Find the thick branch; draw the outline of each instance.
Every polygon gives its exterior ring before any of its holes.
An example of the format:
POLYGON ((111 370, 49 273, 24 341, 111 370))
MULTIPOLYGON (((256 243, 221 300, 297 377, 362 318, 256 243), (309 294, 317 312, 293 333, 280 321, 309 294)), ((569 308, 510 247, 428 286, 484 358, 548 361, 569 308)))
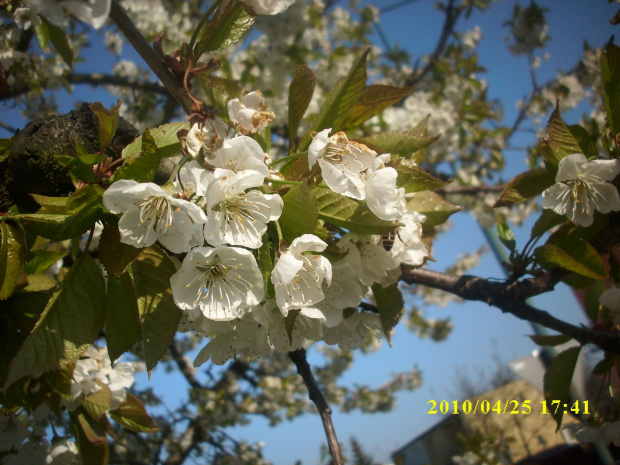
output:
POLYGON ((445 291, 467 300, 484 302, 514 316, 524 320, 536 323, 570 336, 582 344, 591 343, 596 345, 603 350, 620 354, 620 333, 611 331, 598 331, 583 327, 576 326, 556 318, 544 311, 537 309, 526 303, 525 299, 550 290, 561 280, 562 273, 547 273, 538 277, 512 283, 504 282, 494 282, 481 278, 467 275, 455 276, 429 270, 419 269, 404 271, 401 278, 404 282, 426 286, 445 291))
POLYGON ((344 462, 331 418, 332 411, 324 397, 313 375, 306 358, 306 353, 305 349, 301 349, 289 352, 289 358, 295 363, 298 372, 304 381, 308 390, 310 400, 312 400, 318 409, 323 424, 334 465, 343 465, 344 462))
POLYGON ((167 89, 188 115, 193 113, 193 103, 183 88, 164 65, 161 59, 154 51, 123 10, 116 0, 113 0, 110 13, 110 17, 131 44, 141 56, 167 89))

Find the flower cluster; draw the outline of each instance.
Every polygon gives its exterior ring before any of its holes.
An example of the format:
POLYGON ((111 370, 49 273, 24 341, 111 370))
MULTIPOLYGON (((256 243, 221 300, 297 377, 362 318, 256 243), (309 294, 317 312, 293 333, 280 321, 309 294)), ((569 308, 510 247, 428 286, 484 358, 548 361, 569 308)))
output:
MULTIPOLYGON (((420 266, 428 255, 422 236, 423 215, 407 209, 404 189, 397 186, 398 171, 389 166, 390 154, 379 155, 363 144, 352 141, 341 131, 329 136, 330 128, 316 134, 308 149, 308 173, 321 177, 332 192, 363 202, 379 221, 394 222, 388 238, 335 229, 321 238, 312 233, 302 234, 286 243, 282 236, 279 221, 285 204, 275 188, 288 182, 265 163, 270 159, 253 136, 276 118, 267 108, 262 94, 257 91, 228 103, 230 123, 239 133, 229 137, 226 122, 213 116, 193 125, 183 140, 187 162, 179 169, 174 183, 164 186, 127 180, 116 181, 104 193, 103 204, 110 211, 121 215, 118 225, 122 241, 135 247, 147 247, 157 242, 173 253, 185 253, 182 262, 170 279, 174 302, 183 312, 179 331, 195 331, 211 339, 194 360, 196 367, 207 360, 220 365, 242 352, 249 357, 266 356, 273 348, 285 352, 300 348, 308 341, 323 340, 349 351, 373 343, 381 329, 378 314, 358 311, 359 305, 374 284, 391 285, 397 281, 401 264, 420 266)), ((288 211, 289 217, 304 213, 288 211)))

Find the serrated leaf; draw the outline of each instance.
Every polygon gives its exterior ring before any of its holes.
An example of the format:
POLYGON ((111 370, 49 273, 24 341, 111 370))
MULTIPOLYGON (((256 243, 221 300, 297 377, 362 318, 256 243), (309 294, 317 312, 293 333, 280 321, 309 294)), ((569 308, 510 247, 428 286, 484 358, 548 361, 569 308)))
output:
POLYGON ((543 266, 550 269, 556 267, 570 271, 589 278, 598 279, 606 279, 605 269, 602 260, 596 251, 589 243, 583 242, 581 246, 578 250, 576 246, 570 253, 555 245, 551 244, 546 244, 540 247, 535 250, 535 256, 538 262, 543 266))
POLYGON ((43 274, 30 274, 26 276, 27 281, 27 285, 22 289, 20 289, 20 292, 32 292, 49 291, 57 287, 58 284, 55 280, 48 276, 43 274))
POLYGON ((65 213, 69 207, 70 197, 53 197, 34 194, 31 194, 31 196, 42 208, 45 213, 56 213, 61 214, 65 213))
POLYGON ((580 147, 580 151, 588 158, 598 156, 598 152, 593 138, 586 129, 579 125, 571 125, 567 127, 571 133, 580 147))
POLYGON ((98 249, 98 256, 108 275, 109 276, 121 274, 125 272, 128 268, 138 257, 143 250, 121 242, 120 240, 121 236, 117 226, 106 222, 100 238, 98 249))
POLYGON ((61 259, 65 257, 68 253, 67 251, 43 250, 36 250, 31 253, 31 257, 24 267, 24 271, 29 275, 44 273, 47 269, 61 259))
POLYGON ((222 115, 227 115, 228 110, 227 105, 228 101, 235 98, 241 98, 243 90, 238 82, 233 80, 211 75, 211 74, 204 73, 197 76, 197 79, 200 83, 211 105, 222 115))
POLYGON ((98 381, 99 390, 87 396, 83 401, 82 405, 87 414, 93 419, 98 422, 102 420, 106 413, 110 409, 111 399, 111 392, 108 386, 98 381))
POLYGON ((419 151, 429 145, 440 137, 440 135, 428 136, 428 118, 426 118, 414 128, 406 131, 391 131, 374 134, 361 140, 380 149, 385 153, 397 154, 405 158, 411 158, 413 154, 419 151))
POLYGON ((13 292, 20 279, 23 274, 22 265, 25 259, 26 251, 26 247, 25 238, 20 229, 5 222, 0 222, 0 300, 7 299, 13 292))
POLYGON ((154 139, 147 128, 142 135, 141 151, 141 155, 127 158, 121 167, 115 171, 110 181, 113 182, 123 179, 130 179, 139 182, 151 182, 155 175, 159 166, 162 157, 154 139))
POLYGON ((201 37, 195 48, 194 53, 200 55, 208 51, 212 51, 227 47, 240 40, 243 35, 249 30, 254 22, 254 17, 248 14, 243 3, 235 0, 228 0, 219 5, 209 22, 205 26, 201 37))
POLYGON ((284 237, 290 244, 296 238, 304 234, 313 232, 317 224, 318 219, 317 214, 317 202, 313 190, 306 184, 301 184, 294 187, 282 197, 284 204, 281 216, 278 220, 284 237))
POLYGON ((540 194, 547 188, 555 183, 555 177, 544 168, 540 168, 525 172, 518 175, 507 183, 497 201, 491 208, 495 208, 512 205, 523 201, 540 194))
POLYGON ((85 183, 92 184, 96 181, 92 166, 86 164, 82 162, 77 158, 67 155, 57 155, 53 158, 62 166, 68 168, 69 173, 75 185, 78 185, 80 181, 85 183))
POLYGON ((128 393, 125 400, 117 410, 110 411, 110 415, 115 422, 128 429, 135 432, 140 432, 149 433, 159 431, 160 428, 156 425, 146 411, 145 407, 139 399, 132 394, 128 393))
POLYGON ((289 142, 289 149, 292 151, 296 143, 297 134, 300 124, 312 98, 316 84, 316 77, 309 67, 302 65, 297 65, 296 73, 289 86, 288 103, 288 120, 289 142))
POLYGON ((557 355, 551 362, 544 376, 544 393, 548 408, 557 425, 556 432, 561 427, 564 411, 563 404, 568 403, 570 389, 572 381, 573 374, 579 358, 581 347, 573 347, 557 355), (552 401, 560 401, 559 408, 556 409, 552 401))
POLYGON ((73 265, 64 278, 58 291, 54 293, 32 331, 11 362, 9 368, 9 374, 5 383, 5 388, 17 380, 25 376, 33 376, 44 372, 61 369, 67 365, 75 362, 94 341, 103 325, 105 316, 105 283, 99 267, 90 256, 84 255, 73 265))
MULTIPOLYGON (((100 465, 107 465, 109 460, 109 449, 106 437, 106 426, 103 422, 98 422, 86 415, 81 409, 70 414, 72 427, 76 438, 79 460, 79 464, 100 465)), ((107 417, 105 421, 107 424, 107 417)))
POLYGON ((603 96, 608 125, 614 135, 620 133, 620 89, 618 85, 620 81, 620 48, 613 43, 613 35, 612 38, 603 50, 600 59, 600 66, 602 77, 602 84, 603 96))
POLYGON ((105 150, 111 142, 117 129, 121 101, 119 98, 116 105, 109 110, 106 109, 100 102, 96 102, 89 105, 90 108, 97 117, 98 121, 99 135, 99 148, 102 153, 105 150))
POLYGON ((504 223, 497 223, 497 231, 498 237, 504 246, 506 246, 510 251, 514 251, 516 248, 516 240, 514 234, 508 224, 504 223))
POLYGON ((163 250, 156 246, 151 246, 143 251, 139 258, 132 265, 133 275, 140 317, 142 337, 144 346, 146 366, 149 372, 153 369, 166 352, 174 337, 182 314, 181 310, 175 305, 170 284, 170 277, 176 272, 176 268, 163 250))
POLYGON ((407 210, 419 212, 427 217, 424 222, 424 226, 435 226, 443 223, 453 214, 463 209, 462 207, 452 204, 443 199, 439 194, 429 191, 424 191, 415 193, 407 198, 407 210))
POLYGON ((557 105, 550 118, 547 125, 548 137, 540 142, 539 147, 545 160, 555 166, 559 165, 559 161, 568 155, 576 153, 582 153, 580 146, 568 127, 563 120, 558 105, 557 105))
POLYGON ((66 34, 62 28, 51 23, 44 16, 38 16, 45 25, 48 31, 49 39, 60 56, 67 65, 71 68, 73 63, 73 52, 66 34))
POLYGON ((71 389, 74 367, 73 365, 69 365, 61 370, 56 371, 44 374, 43 376, 52 389, 59 395, 68 400, 72 400, 71 389))
POLYGON ((384 289, 378 282, 372 285, 372 291, 376 302, 383 331, 389 345, 391 346, 391 334, 392 330, 400 320, 404 313, 404 301, 400 290, 398 284, 394 284, 384 289))
POLYGON ((76 154, 79 161, 87 165, 95 165, 100 163, 106 159, 107 155, 104 153, 95 153, 93 154, 89 153, 82 143, 78 141, 76 144, 76 154))
POLYGON ((452 181, 443 181, 434 177, 420 168, 417 164, 404 158, 394 157, 392 158, 396 158, 394 166, 398 174, 396 184, 400 187, 404 188, 407 193, 411 193, 437 189, 443 187, 452 181))
MULTIPOLYGON (((324 103, 319 113, 315 118, 311 129, 317 132, 332 127, 332 132, 336 132, 342 129, 342 123, 347 113, 355 104, 363 94, 366 84, 367 77, 366 62, 370 49, 368 46, 354 62, 348 73, 344 78, 340 79, 332 91, 327 95, 324 103)), ((310 135, 306 135, 300 146, 300 150, 306 150, 311 141, 310 135)))
POLYGON ((108 277, 107 296, 106 329, 106 337, 110 361, 113 363, 121 357, 121 355, 133 347, 133 345, 141 339, 141 334, 140 315, 137 303, 137 297, 132 278, 127 272, 119 275, 112 275, 108 277))
POLYGON ((528 336, 538 345, 543 346, 557 346, 565 343, 571 340, 573 337, 562 334, 560 335, 532 335, 528 336))
POLYGON ((562 215, 558 215, 550 209, 544 209, 541 214, 541 215, 536 221, 532 229, 531 238, 535 238, 540 236, 552 228, 566 221, 566 217, 562 215))
POLYGON ((395 104, 410 94, 415 89, 410 87, 398 87, 387 85, 372 85, 366 87, 360 98, 346 114, 341 123, 342 130, 356 127, 360 125, 389 107, 395 104))
MULTIPOLYGON (((93 227, 94 223, 104 215, 104 209, 101 202, 103 191, 99 186, 86 185, 73 193, 70 197, 58 202, 58 205, 44 206, 35 214, 18 214, 13 217, 20 219, 22 223, 27 229, 52 240, 64 240, 79 236, 93 227)), ((36 196, 35 200, 39 201, 43 196, 36 196)), ((45 201, 50 201, 51 197, 44 197, 45 201)))
POLYGON ((360 204, 349 198, 325 188, 316 188, 315 193, 318 210, 318 217, 331 224, 347 229, 349 231, 364 234, 384 234, 391 231, 399 225, 399 223, 386 221, 379 218, 364 204, 360 204))
MULTIPOLYGON (((179 130, 188 130, 189 132, 190 127, 188 121, 169 123, 150 130, 149 131, 159 151, 161 157, 164 158, 179 155, 181 154, 181 146, 177 134, 179 130)), ((138 155, 142 150, 142 136, 141 136, 125 147, 122 153, 122 157, 127 158, 133 155, 138 155)))

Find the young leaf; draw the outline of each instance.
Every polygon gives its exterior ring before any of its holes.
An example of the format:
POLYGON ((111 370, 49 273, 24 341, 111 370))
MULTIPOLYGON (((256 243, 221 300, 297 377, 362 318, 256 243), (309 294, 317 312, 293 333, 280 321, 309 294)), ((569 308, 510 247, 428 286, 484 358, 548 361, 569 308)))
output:
POLYGON ((566 217, 561 215, 557 214, 550 209, 544 209, 541 214, 541 215, 536 221, 532 229, 531 238, 535 238, 540 236, 546 232, 553 227, 563 223, 566 221, 566 217))
POLYGON ((79 459, 79 463, 93 465, 107 465, 109 460, 109 447, 106 439, 107 423, 107 418, 101 422, 97 422, 88 415, 81 409, 70 414, 71 422, 76 439, 79 459))
POLYGON ((100 388, 99 390, 87 396, 82 405, 87 414, 95 421, 100 422, 110 408, 111 398, 111 392, 109 386, 100 382, 98 384, 100 388))
MULTIPOLYGON (((161 157, 164 158, 179 155, 181 154, 181 148, 179 139, 177 135, 178 131, 183 129, 187 130, 191 129, 187 121, 182 122, 170 123, 149 130, 149 133, 152 137, 159 151, 161 157)), ((122 158, 127 158, 133 155, 138 155, 142 150, 142 135, 127 146, 122 153, 122 158)))
POLYGON ((576 153, 582 153, 580 146, 568 127, 563 120, 559 110, 559 106, 557 105, 549 119, 547 127, 548 133, 548 138, 544 139, 540 142, 539 147, 545 160, 555 166, 557 166, 562 158, 568 155, 576 153))
POLYGON ((542 346, 555 346, 563 344, 571 340, 572 338, 566 335, 561 334, 559 335, 531 335, 529 336, 535 344, 542 346))
POLYGON ((408 198, 407 205, 407 210, 415 211, 426 216, 426 220, 423 222, 424 226, 434 226, 445 223, 451 214, 461 211, 462 207, 450 203, 446 201, 437 193, 430 191, 415 192, 408 198))
POLYGON ((128 393, 125 400, 118 409, 110 412, 110 415, 114 421, 131 431, 149 433, 158 431, 159 429, 147 412, 141 401, 133 395, 128 393))
POLYGON ((73 63, 73 50, 72 50, 67 36, 62 28, 51 23, 44 16, 39 16, 39 17, 46 27, 51 41, 55 49, 66 64, 71 68, 73 63))
POLYGON ((288 117, 289 145, 290 151, 294 148, 296 141, 298 129, 305 113, 312 98, 316 83, 316 77, 309 67, 302 65, 298 65, 295 76, 293 78, 289 87, 288 104, 289 104, 288 117))
POLYGON ((215 11, 212 18, 207 24, 203 30, 202 36, 196 46, 194 51, 197 56, 208 51, 212 51, 227 47, 240 40, 243 35, 249 30, 254 22, 254 17, 248 14, 243 3, 235 0, 226 0, 215 11))
POLYGON ((401 319, 404 313, 404 301, 400 290, 398 284, 394 284, 384 289, 378 282, 372 286, 372 291, 376 302, 383 331, 389 345, 391 346, 391 331, 401 319))
POLYGON ((554 184, 556 178, 545 169, 541 168, 525 172, 518 175, 507 183, 497 201, 492 207, 495 208, 506 206, 510 206, 540 194, 547 188, 554 184))
POLYGON ((140 317, 137 302, 136 292, 134 286, 133 281, 127 272, 119 275, 112 275, 108 276, 107 297, 106 328, 106 337, 109 355, 111 362, 118 360, 122 354, 130 349, 141 337, 140 317))
POLYGON ((394 157, 395 159, 394 167, 397 171, 398 175, 396 184, 400 187, 403 187, 407 193, 411 193, 436 189, 440 188, 450 183, 450 181, 443 181, 435 178, 417 166, 417 164, 404 158, 394 157))
POLYGON ((64 251, 47 250, 36 250, 31 253, 31 257, 24 267, 24 271, 28 274, 42 274, 51 266, 59 260, 65 257, 68 252, 64 251))
POLYGON ((353 232, 357 232, 363 234, 384 234, 390 232, 400 224, 386 221, 379 218, 371 212, 365 204, 360 204, 349 198, 325 188, 316 188, 315 192, 318 210, 318 217, 334 225, 339 226, 353 232))
POLYGON ((124 164, 118 169, 114 173, 109 181, 113 182, 123 179, 129 179, 141 182, 149 182, 153 180, 158 168, 162 157, 154 139, 147 128, 142 135, 141 151, 143 156, 138 156, 126 159, 124 164))
POLYGON ((497 223, 497 230, 498 236, 503 245, 507 247, 511 251, 515 251, 516 247, 516 242, 514 234, 508 224, 504 223, 497 223))
POLYGON ((211 105, 222 115, 227 115, 227 104, 229 100, 236 98, 241 98, 243 91, 238 82, 233 80, 215 76, 205 73, 197 76, 197 78, 201 85, 211 105))
POLYGON ((47 26, 48 22, 46 21, 40 21, 38 25, 35 28, 35 32, 39 46, 41 50, 45 50, 49 43, 50 39, 50 32, 47 26))
POLYGON ((116 131, 119 117, 119 111, 121 104, 121 100, 119 99, 116 105, 109 110, 108 110, 99 102, 94 103, 89 105, 90 109, 94 112, 98 119, 99 127, 99 148, 102 153, 108 146, 112 140, 116 131))
POLYGON ((0 222, 0 300, 7 299, 13 292, 20 279, 25 274, 21 268, 25 259, 26 251, 26 247, 25 238, 20 229, 6 222, 0 222))
POLYGON ((345 115, 341 124, 343 130, 356 127, 360 125, 389 107, 397 103, 410 94, 415 89, 411 87, 397 87, 386 85, 372 85, 366 87, 362 95, 352 108, 345 115))
POLYGON ((98 255, 109 277, 110 276, 124 273, 127 269, 137 258, 143 250, 121 242, 118 227, 110 223, 106 223, 100 238, 98 249, 98 255))
POLYGON ((1 163, 8 158, 13 147, 13 138, 9 138, 11 139, 0 139, 0 163, 1 163))
POLYGON ((577 242, 570 252, 563 249, 556 245, 550 244, 546 244, 540 247, 535 250, 535 256, 538 262, 543 266, 550 269, 556 267, 565 269, 586 277, 596 279, 606 279, 605 269, 602 260, 594 248, 588 242, 577 242))
MULTIPOLYGON (((338 81, 334 89, 328 94, 322 107, 315 119, 312 126, 312 130, 318 132, 324 129, 332 127, 332 133, 343 129, 342 124, 347 113, 355 104, 363 94, 366 84, 367 77, 366 62, 370 49, 368 46, 355 61, 348 73, 345 77, 338 81)), ((300 146, 300 150, 306 150, 311 141, 311 137, 307 134, 300 146)))
POLYGON ((405 158, 411 158, 413 154, 419 151, 429 145, 440 137, 440 135, 432 136, 427 136, 427 118, 415 128, 407 131, 391 131, 374 134, 361 140, 361 141, 380 148, 385 153, 396 154, 405 158))
POLYGON ((313 233, 317 223, 317 202, 315 198, 313 190, 306 184, 301 184, 294 187, 282 197, 284 205, 279 222, 284 238, 290 243, 296 238, 305 233, 313 233))
POLYGON ((620 48, 613 43, 613 36, 600 55, 600 65, 602 77, 602 84, 603 96, 607 121, 614 136, 620 132, 620 89, 618 85, 620 81, 620 48))
POLYGON ((571 384, 574 371, 577 364, 581 347, 571 347, 557 355, 551 362, 544 376, 544 393, 548 408, 557 425, 556 432, 561 427, 564 410, 563 404, 568 403, 571 384), (560 401, 558 408, 551 402, 560 401))
POLYGON ((143 251, 139 258, 132 265, 133 275, 140 315, 141 327, 147 371, 151 371, 166 352, 174 337, 181 317, 181 310, 175 305, 170 284, 170 277, 176 272, 176 268, 163 250, 156 246, 151 246, 143 251))
POLYGON ((25 376, 33 376, 45 372, 60 369, 75 362, 86 350, 96 337, 103 326, 105 315, 105 283, 99 267, 89 255, 84 255, 73 265, 64 278, 58 291, 54 293, 32 331, 11 362, 9 368, 9 373, 4 385, 5 389, 15 381, 25 376))
POLYGON ((59 164, 69 169, 69 173, 75 186, 78 186, 81 182, 89 184, 94 184, 96 181, 92 166, 84 163, 78 158, 68 155, 57 155, 54 157, 59 164))

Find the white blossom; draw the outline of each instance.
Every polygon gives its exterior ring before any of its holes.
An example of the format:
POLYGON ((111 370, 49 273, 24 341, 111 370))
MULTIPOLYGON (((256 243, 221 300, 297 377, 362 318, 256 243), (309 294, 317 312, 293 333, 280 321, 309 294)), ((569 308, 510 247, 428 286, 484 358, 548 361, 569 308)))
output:
POLYGON ((330 129, 326 129, 316 134, 308 149, 308 159, 310 170, 318 161, 323 179, 329 188, 335 192, 362 201, 366 196, 364 172, 372 165, 377 154, 364 145, 349 140, 344 132, 338 132, 329 137, 330 129))
POLYGON ((338 326, 324 329, 324 341, 329 344, 338 344, 341 349, 348 351, 355 350, 370 345, 376 340, 381 329, 381 324, 379 319, 379 315, 372 313, 355 311, 341 322, 338 326))
POLYGON ((616 187, 605 181, 612 181, 620 172, 620 160, 595 160, 588 162, 584 154, 576 153, 564 157, 560 162, 554 185, 545 190, 542 195, 542 204, 544 208, 551 209, 558 214, 567 216, 574 223, 583 227, 589 227, 593 222, 594 210, 604 213, 620 210, 620 197, 616 187))
POLYGON ((69 11, 81 21, 91 24, 96 29, 101 28, 105 23, 109 15, 111 4, 111 0, 88 0, 84 1, 78 0, 64 0, 59 2, 47 0, 25 0, 26 4, 45 17, 54 24, 59 25, 64 22, 64 10, 69 11))
POLYGON ((239 136, 232 139, 228 139, 221 148, 216 151, 207 158, 207 162, 217 169, 214 176, 219 177, 217 168, 222 168, 233 171, 252 170, 259 172, 264 178, 270 173, 265 162, 265 154, 260 145, 253 139, 247 136, 239 136))
POLYGON ((398 188, 396 184, 398 173, 394 168, 385 166, 385 164, 390 158, 389 154, 377 156, 366 175, 366 203, 371 211, 379 218, 389 221, 396 221, 406 212, 406 203, 404 198, 405 192, 404 188, 398 188))
POLYGON ((197 123, 193 124, 186 138, 186 148, 189 154, 193 157, 197 157, 202 148, 207 156, 222 147, 227 136, 228 130, 226 123, 217 116, 212 118, 206 118, 203 123, 197 123))
POLYGON ((147 247, 158 241, 169 250, 174 253, 188 252, 193 247, 203 244, 202 224, 206 221, 206 215, 196 204, 183 200, 174 198, 157 185, 153 183, 138 183, 132 180, 120 180, 111 185, 103 195, 103 205, 113 213, 122 213, 118 226, 121 234, 121 242, 137 247, 147 247))
POLYGON ((261 92, 257 90, 247 94, 240 99, 231 99, 227 104, 229 120, 238 131, 244 135, 251 135, 266 127, 274 121, 275 115, 272 111, 268 111, 265 99, 261 92))
POLYGON ((296 0, 243 0, 244 4, 257 14, 266 15, 275 15, 283 12, 287 10, 296 0))
POLYGON ((394 240, 390 252, 393 257, 402 263, 409 265, 416 266, 422 265, 428 254, 426 247, 422 241, 422 224, 427 217, 414 211, 407 211, 399 220, 403 225, 396 228, 394 235, 394 240))
POLYGON ((330 262, 323 256, 306 254, 305 252, 317 252, 325 250, 327 244, 316 236, 311 234, 304 234, 294 240, 285 252, 281 254, 272 272, 271 280, 274 285, 276 300, 282 314, 286 316, 290 310, 310 307, 324 298, 322 284, 324 280, 329 284, 332 277, 332 270, 330 262))
POLYGON ((171 278, 171 284, 174 301, 181 310, 191 310, 199 308, 205 317, 214 320, 232 320, 241 316, 253 306, 259 304, 264 296, 264 288, 262 276, 255 259, 251 252, 246 249, 234 247, 198 247, 191 250, 186 256, 180 268, 171 278))
POLYGON ((281 214, 284 203, 278 194, 264 194, 258 190, 247 190, 252 188, 261 186, 264 178, 261 173, 251 170, 236 172, 221 169, 217 172, 220 176, 209 184, 206 197, 208 207, 207 218, 204 229, 205 240, 215 247, 225 244, 238 245, 256 249, 262 246, 262 235, 266 232, 268 222, 277 220, 281 214))

